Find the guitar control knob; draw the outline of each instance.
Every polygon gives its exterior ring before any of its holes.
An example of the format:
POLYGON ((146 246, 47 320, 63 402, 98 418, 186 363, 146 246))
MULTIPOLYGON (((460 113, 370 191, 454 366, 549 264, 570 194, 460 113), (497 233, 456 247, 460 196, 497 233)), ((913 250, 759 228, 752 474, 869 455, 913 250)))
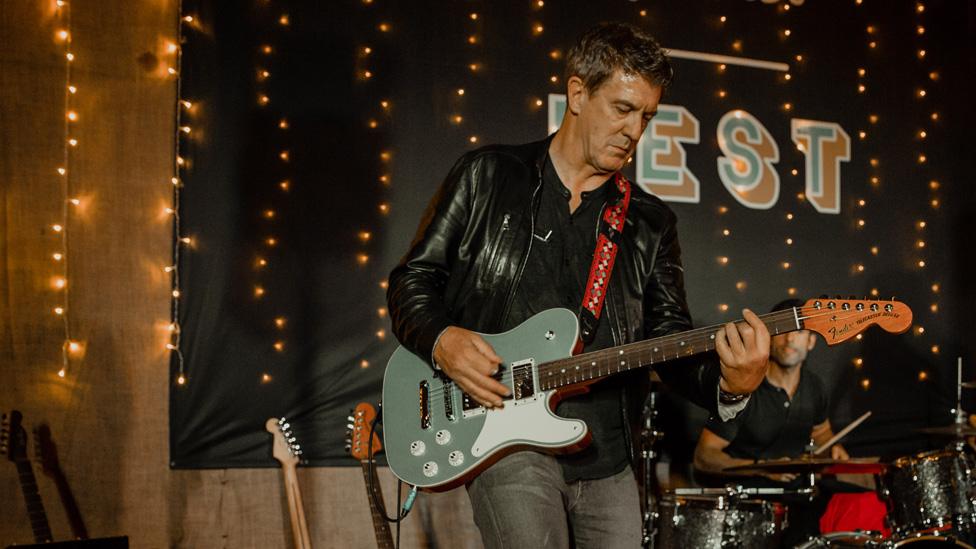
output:
POLYGON ((449 443, 451 439, 451 435, 450 431, 446 430, 440 430, 436 432, 435 437, 437 444, 441 445, 445 445, 449 443))
POLYGON ((414 456, 421 456, 425 453, 426 449, 426 444, 422 441, 418 440, 410 443, 410 453, 414 456))
POLYGON ((454 450, 449 455, 449 461, 450 465, 457 467, 463 464, 464 460, 464 453, 458 450, 454 450))
POLYGON ((427 478, 434 477, 438 472, 438 465, 432 461, 428 461, 423 466, 423 473, 427 478))

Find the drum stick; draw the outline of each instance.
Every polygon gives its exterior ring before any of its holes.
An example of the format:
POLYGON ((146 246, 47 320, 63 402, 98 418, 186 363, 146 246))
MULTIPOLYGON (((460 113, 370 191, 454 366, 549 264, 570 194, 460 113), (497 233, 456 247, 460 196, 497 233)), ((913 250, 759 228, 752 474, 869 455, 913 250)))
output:
POLYGON ((843 429, 814 451, 814 455, 820 454, 836 443, 870 416, 872 412, 868 411, 849 424, 843 429))

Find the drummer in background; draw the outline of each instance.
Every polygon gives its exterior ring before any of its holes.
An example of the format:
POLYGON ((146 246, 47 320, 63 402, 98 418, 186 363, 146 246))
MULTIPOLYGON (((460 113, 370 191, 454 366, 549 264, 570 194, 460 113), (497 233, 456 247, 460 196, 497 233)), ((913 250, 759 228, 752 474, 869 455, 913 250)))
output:
MULTIPOLYGON (((694 465, 698 471, 727 477, 723 470, 730 467, 753 464, 758 460, 801 457, 805 452, 811 439, 818 447, 834 435, 828 418, 829 400, 824 384, 814 372, 804 367, 808 354, 817 344, 816 334, 805 329, 772 336, 768 370, 764 380, 753 394, 747 408, 732 420, 724 422, 714 417, 710 418, 701 432, 694 454, 694 465)), ((784 534, 783 545, 791 547, 811 536, 819 535, 818 521, 829 499, 829 494, 805 504, 790 501, 789 527, 784 534)), ((744 486, 759 487, 800 487, 795 474, 768 474, 763 477, 739 478, 734 481, 744 486)), ((803 301, 790 299, 778 303, 771 311, 776 311, 803 306, 803 301)), ((847 451, 838 443, 829 449, 832 459, 849 459, 847 451)))

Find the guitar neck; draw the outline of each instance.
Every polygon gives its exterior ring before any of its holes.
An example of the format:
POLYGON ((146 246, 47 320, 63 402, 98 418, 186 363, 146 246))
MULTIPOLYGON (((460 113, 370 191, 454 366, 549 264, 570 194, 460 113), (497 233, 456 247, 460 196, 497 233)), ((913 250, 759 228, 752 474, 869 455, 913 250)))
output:
POLYGON ((296 549, 312 549, 310 537, 304 512, 304 508, 298 481, 296 468, 294 464, 287 464, 283 463, 282 466, 293 534, 296 549))
MULTIPOLYGON (((371 494, 367 493, 375 536, 378 548, 383 549, 395 549, 389 525, 385 518, 377 507, 371 494)), ((382 492, 378 477, 374 467, 370 467, 370 460, 360 460, 365 484, 368 492, 372 485, 378 498, 382 500, 382 492), (372 483, 369 481, 372 477, 372 483)))
MULTIPOLYGON (((715 348, 715 334, 723 325, 715 325, 628 344, 621 346, 587 353, 538 365, 540 387, 544 390, 550 390, 590 381, 650 365, 710 351, 715 348)), ((803 322, 796 307, 786 310, 773 312, 759 316, 772 335, 803 329, 803 322)))
POLYGON ((51 542, 53 539, 36 481, 30 462, 25 460, 16 462, 20 483, 26 506, 34 538, 37 543, 51 542))

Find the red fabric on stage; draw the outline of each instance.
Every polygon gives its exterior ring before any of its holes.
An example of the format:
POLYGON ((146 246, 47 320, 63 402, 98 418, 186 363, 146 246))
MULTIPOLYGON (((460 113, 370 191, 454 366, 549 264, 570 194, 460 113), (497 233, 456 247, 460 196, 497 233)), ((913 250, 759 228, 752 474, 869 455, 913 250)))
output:
POLYGON ((879 500, 875 492, 864 492, 862 493, 842 493, 834 494, 820 520, 820 529, 823 534, 834 532, 861 530, 881 532, 885 538, 891 534, 884 521, 887 511, 885 504, 879 500))

